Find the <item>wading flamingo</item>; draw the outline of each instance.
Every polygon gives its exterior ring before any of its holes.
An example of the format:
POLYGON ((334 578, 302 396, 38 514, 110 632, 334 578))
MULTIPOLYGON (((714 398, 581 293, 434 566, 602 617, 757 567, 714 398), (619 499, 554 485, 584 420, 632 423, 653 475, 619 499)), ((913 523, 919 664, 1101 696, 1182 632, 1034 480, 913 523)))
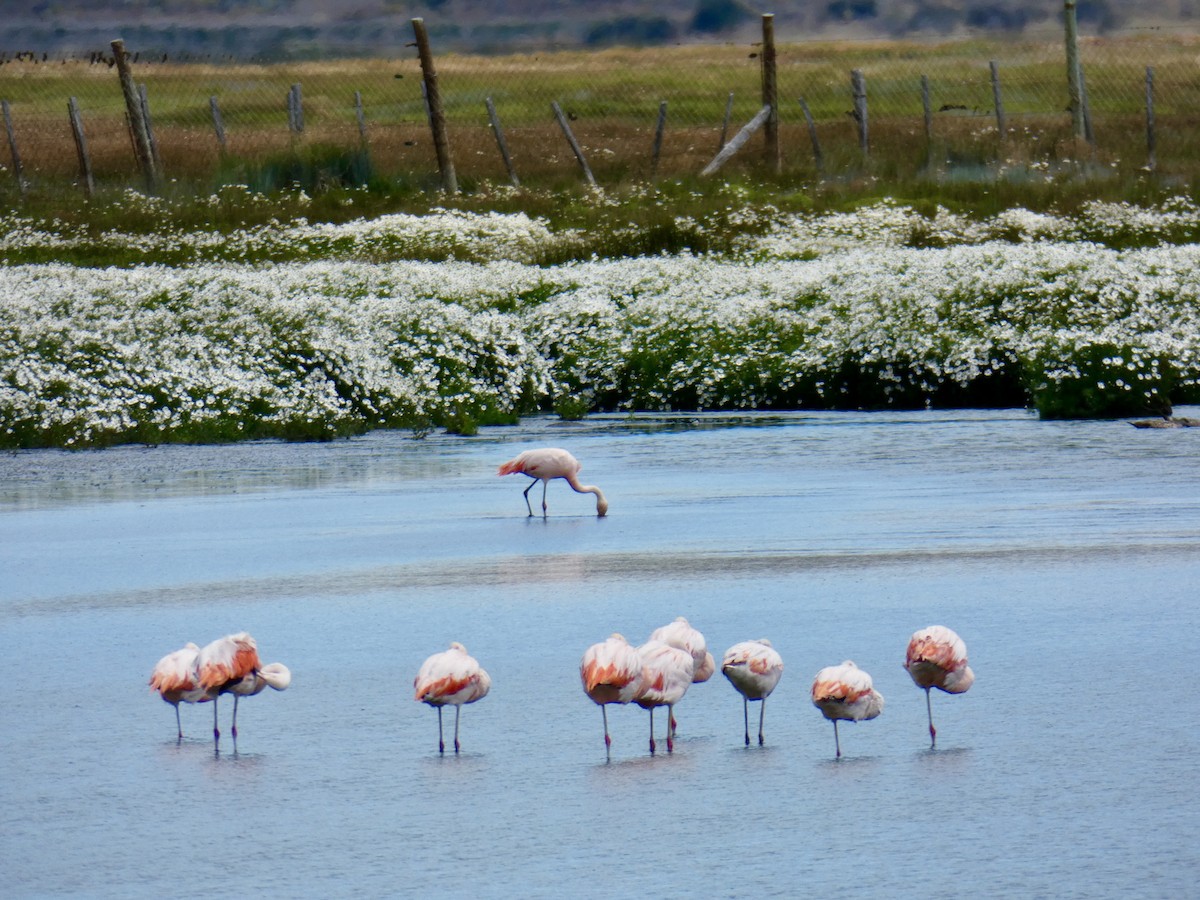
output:
POLYGON ((500 466, 498 472, 500 476, 519 473, 534 479, 524 491, 529 517, 534 515, 527 495, 539 479, 543 485, 543 497, 542 502, 543 518, 547 515, 546 492, 550 479, 563 478, 576 493, 593 493, 596 497, 596 514, 601 517, 606 515, 609 504, 599 487, 580 484, 577 476, 582 467, 576 458, 566 450, 557 448, 542 448, 527 450, 500 466))
POLYGON ((673 706, 682 699, 692 682, 694 667, 692 656, 685 651, 660 641, 652 639, 637 649, 644 667, 643 686, 633 701, 650 712, 650 752, 654 755, 656 748, 653 723, 653 709, 658 706, 668 706, 667 751, 673 753, 674 723, 673 706))
POLYGON ((272 663, 261 667, 228 686, 224 692, 233 694, 234 700, 234 707, 231 732, 235 742, 238 734, 236 721, 239 697, 256 695, 268 686, 277 691, 285 690, 291 683, 290 669, 281 663, 272 663))
POLYGON ((933 625, 915 632, 909 641, 904 666, 917 686, 923 688, 926 692, 931 750, 936 746, 936 731, 932 719, 930 690, 935 687, 947 693, 957 694, 966 692, 974 682, 974 674, 969 666, 965 644, 955 632, 945 626, 933 625))
POLYGON ((255 641, 248 633, 242 632, 220 638, 208 644, 198 652, 197 662, 199 683, 213 703, 214 713, 214 740, 219 740, 218 711, 217 700, 220 694, 230 691, 233 685, 257 671, 261 666, 255 641))
POLYGON ((447 650, 430 656, 424 662, 414 680, 414 699, 437 708, 439 725, 439 752, 444 753, 445 749, 442 727, 442 707, 447 704, 456 706, 454 742, 454 749, 457 754, 460 750, 459 733, 459 719, 462 705, 475 702, 486 696, 491 688, 491 678, 460 642, 452 642, 447 650))
POLYGON ((723 659, 722 672, 736 689, 744 696, 745 744, 750 745, 748 702, 761 701, 758 743, 764 745, 763 722, 765 714, 765 700, 773 692, 781 677, 784 665, 781 657, 767 638, 736 643, 726 651, 723 659))
MULTIPOLYGON (((703 683, 710 679, 716 669, 715 660, 707 649, 706 640, 703 634, 692 626, 685 617, 680 616, 667 625, 655 629, 650 636, 651 641, 657 640, 689 653, 693 660, 693 668, 692 683, 703 683)), ((677 723, 672 714, 669 725, 672 736, 677 728, 677 723)))
POLYGON ((613 703, 626 704, 635 699, 643 687, 643 663, 639 653, 621 634, 613 634, 605 641, 590 646, 583 655, 580 666, 580 675, 585 694, 601 707, 604 726, 604 736, 607 753, 611 743, 607 722, 606 705, 613 703))
POLYGON ((839 665, 824 668, 817 673, 811 690, 812 702, 834 725, 836 757, 841 757, 837 723, 839 719, 857 721, 875 718, 883 711, 884 699, 874 688, 870 675, 857 667, 853 661, 846 661, 839 665))
POLYGON ((189 642, 184 647, 165 656, 155 665, 149 683, 150 687, 159 693, 164 701, 174 706, 177 719, 178 741, 183 738, 179 709, 179 702, 196 703, 204 702, 210 699, 206 690, 200 686, 197 662, 199 648, 195 643, 189 642))

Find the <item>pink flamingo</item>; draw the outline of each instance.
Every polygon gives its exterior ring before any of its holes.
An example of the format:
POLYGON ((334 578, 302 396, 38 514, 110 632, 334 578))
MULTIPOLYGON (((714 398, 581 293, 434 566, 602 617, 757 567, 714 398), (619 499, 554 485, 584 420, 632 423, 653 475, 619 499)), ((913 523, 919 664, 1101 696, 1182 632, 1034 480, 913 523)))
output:
POLYGON ((926 692, 931 750, 936 746, 936 731, 932 719, 930 690, 935 687, 947 693, 957 694, 966 692, 974 682, 974 674, 969 666, 965 644, 955 632, 945 626, 933 625, 915 632, 909 641, 904 666, 917 686, 923 688, 926 692))
POLYGON ((447 704, 456 706, 454 741, 455 754, 460 752, 459 731, 459 719, 462 705, 478 701, 487 695, 491 686, 491 678, 460 642, 452 642, 447 650, 432 655, 425 660, 414 680, 414 699, 437 708, 439 725, 439 752, 444 753, 445 749, 442 727, 442 707, 447 704))
POLYGON ((750 746, 748 704, 750 700, 761 701, 758 740, 760 746, 764 744, 763 721, 765 714, 765 701, 778 684, 783 672, 783 662, 781 656, 766 638, 737 643, 727 650, 723 658, 722 671, 734 687, 743 695, 745 727, 745 745, 750 746))
MULTIPOLYGON (((650 641, 660 641, 688 653, 693 659, 692 683, 703 683, 710 679, 716 669, 715 660, 707 649, 706 640, 703 634, 692 626, 685 617, 679 616, 673 622, 655 629, 650 636, 650 641)), ((672 712, 669 727, 672 734, 678 728, 672 712)))
POLYGON ((839 719, 857 721, 875 718, 883 711, 884 699, 874 688, 870 675, 857 667, 853 661, 846 661, 839 665, 822 668, 815 677, 811 692, 812 701, 825 717, 833 722, 835 735, 836 758, 841 756, 837 724, 839 719))
POLYGON ((653 709, 658 706, 668 706, 667 751, 673 753, 674 724, 673 706, 683 698, 692 682, 694 666, 693 657, 685 651, 657 640, 652 639, 637 649, 645 669, 642 687, 634 699, 637 704, 650 712, 650 752, 654 755, 656 748, 653 723, 653 709))
POLYGON ((566 450, 557 448, 542 448, 527 450, 500 466, 498 472, 500 476, 521 473, 533 479, 524 492, 529 516, 534 516, 528 494, 539 479, 543 484, 543 518, 547 515, 546 492, 550 479, 563 478, 576 493, 593 493, 596 498, 596 514, 601 517, 607 515, 608 503, 600 488, 592 485, 581 485, 577 476, 582 467, 576 458, 566 450))
POLYGON ((198 683, 212 701, 214 710, 214 740, 220 740, 217 699, 221 693, 233 693, 235 703, 231 732, 235 741, 237 736, 236 717, 239 696, 255 695, 268 685, 277 690, 285 690, 290 683, 291 677, 288 668, 277 662, 265 667, 261 663, 254 638, 244 631, 217 639, 200 650, 197 656, 198 683))
POLYGON ((643 686, 643 663, 639 653, 621 634, 613 634, 605 641, 590 646, 583 655, 580 666, 580 675, 585 693, 602 709, 606 754, 612 745, 607 723, 606 705, 613 703, 627 704, 637 697, 643 686))
POLYGON ((179 710, 179 702, 196 703, 206 702, 211 699, 205 689, 200 687, 197 660, 199 648, 195 643, 188 642, 184 647, 165 656, 155 665, 149 683, 150 687, 159 693, 162 699, 174 706, 177 719, 178 740, 182 741, 183 735, 179 710))

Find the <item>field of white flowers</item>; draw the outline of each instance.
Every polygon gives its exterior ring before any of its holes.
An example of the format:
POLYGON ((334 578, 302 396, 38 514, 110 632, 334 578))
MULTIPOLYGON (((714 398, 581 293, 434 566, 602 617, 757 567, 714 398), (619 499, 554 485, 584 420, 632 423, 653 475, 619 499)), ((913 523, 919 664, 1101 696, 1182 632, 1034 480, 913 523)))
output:
POLYGON ((1200 386, 1200 245, 1176 240, 1199 230, 1200 208, 1181 199, 1154 209, 1099 203, 1068 219, 1016 210, 983 222, 941 211, 933 218, 887 203, 844 215, 780 215, 722 257, 686 254, 537 265, 550 246, 577 244, 580 237, 526 216, 451 212, 328 225, 294 223, 234 233, 84 236, 7 217, 0 254, 96 240, 139 247, 148 259, 183 248, 194 262, 101 269, 62 265, 0 264, 0 447, 84 447, 122 442, 221 441, 260 437, 327 438, 383 427, 464 431, 544 409, 576 417, 590 410, 973 406, 1036 406, 1043 416, 1114 416, 1166 411, 1172 400, 1194 402, 1200 386), (276 245, 292 262, 256 263, 276 245))

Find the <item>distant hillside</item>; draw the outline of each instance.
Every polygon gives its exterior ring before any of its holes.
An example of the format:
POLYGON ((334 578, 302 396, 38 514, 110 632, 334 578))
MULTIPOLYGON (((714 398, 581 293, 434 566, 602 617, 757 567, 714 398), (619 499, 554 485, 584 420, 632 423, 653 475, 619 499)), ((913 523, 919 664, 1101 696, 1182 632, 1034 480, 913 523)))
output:
MULTIPOLYGON (((754 40, 761 12, 774 12, 780 41, 820 38, 1042 32, 1060 27, 1062 5, 1054 0, 784 0, 759 9, 741 0, 345 0, 336 4, 315 0, 0 0, 4 25, 0 40, 0 53, 86 54, 107 49, 110 41, 121 36, 130 48, 153 54, 273 59, 403 55, 405 44, 412 40, 411 18, 423 16, 439 52, 517 52, 562 47, 664 44, 702 40, 754 40)), ((1153 17, 1121 0, 1080 0, 1077 13, 1083 33, 1099 33, 1145 24, 1200 27, 1200 0, 1165 0, 1154 5, 1153 17)))

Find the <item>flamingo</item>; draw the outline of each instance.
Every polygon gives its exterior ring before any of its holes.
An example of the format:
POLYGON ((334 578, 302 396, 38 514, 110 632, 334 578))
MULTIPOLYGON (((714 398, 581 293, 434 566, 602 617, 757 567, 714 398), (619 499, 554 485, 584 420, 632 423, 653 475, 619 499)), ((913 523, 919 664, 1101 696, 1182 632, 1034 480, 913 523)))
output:
POLYGON ((178 740, 182 741, 183 735, 179 710, 179 702, 198 703, 211 699, 206 690, 199 686, 199 676, 197 662, 199 648, 195 643, 189 642, 184 647, 165 656, 155 665, 149 683, 150 687, 159 693, 164 701, 174 706, 177 719, 178 740))
POLYGON ((239 696, 255 696, 268 686, 277 691, 285 690, 291 684, 291 671, 281 663, 271 663, 256 669, 239 680, 228 685, 224 692, 232 693, 234 697, 234 707, 231 731, 232 736, 236 742, 237 734, 236 720, 239 696))
POLYGON ((848 660, 839 665, 823 668, 815 676, 811 691, 812 703, 834 724, 836 757, 841 757, 837 725, 838 719, 856 721, 874 719, 883 711, 884 699, 874 688, 870 675, 857 667, 853 661, 848 660))
POLYGON ((214 640, 200 650, 197 657, 198 683, 212 701, 214 710, 214 740, 219 740, 220 735, 217 714, 217 699, 221 693, 229 692, 235 684, 259 670, 261 666, 255 640, 248 633, 240 632, 214 640))
POLYGON ((934 625, 915 632, 909 641, 904 666, 917 686, 925 689, 932 750, 936 745, 936 730, 932 721, 930 690, 935 687, 947 693, 957 694, 966 692, 973 684, 974 674, 968 664, 967 651, 964 643, 954 631, 944 626, 934 625))
POLYGON ((491 678, 460 642, 452 642, 447 650, 432 655, 425 660, 414 680, 414 699, 437 708, 439 724, 439 752, 444 754, 445 750, 442 727, 442 707, 447 704, 454 705, 456 710, 454 745, 455 754, 460 752, 459 731, 459 718, 462 705, 478 701, 487 695, 491 686, 491 678))
POLYGON ((694 667, 693 657, 686 651, 657 640, 652 639, 637 649, 644 667, 643 685, 633 701, 650 712, 650 751, 653 755, 657 747, 654 740, 653 711, 655 707, 666 705, 668 710, 667 751, 673 753, 674 721, 673 709, 686 693, 692 682, 694 667))
POLYGON ((656 640, 685 651, 692 657, 694 666, 692 678, 693 683, 700 683, 708 680, 716 670, 715 661, 707 649, 706 640, 703 634, 692 626, 685 617, 680 616, 667 625, 655 629, 650 636, 650 640, 656 640))
POLYGON ((582 466, 570 452, 559 448, 542 448, 527 450, 500 466, 498 472, 500 476, 518 473, 526 475, 533 479, 524 492, 529 516, 534 516, 527 494, 540 479, 543 484, 543 518, 547 515, 546 492, 550 479, 563 478, 576 493, 593 493, 596 497, 596 515, 602 517, 606 515, 608 508, 608 501, 599 487, 580 484, 577 477, 582 466))
POLYGON ((613 703, 626 704, 635 699, 643 687, 643 663, 638 651, 629 644, 624 636, 614 633, 605 641, 592 645, 585 652, 580 663, 580 675, 585 693, 602 709, 606 754, 612 745, 607 723, 606 705, 613 703))
POLYGON ((779 683, 783 670, 783 660, 767 638, 737 643, 728 649, 723 657, 722 672, 743 696, 745 727, 745 745, 750 746, 748 702, 754 700, 761 702, 758 741, 760 746, 764 744, 763 721, 765 714, 765 701, 779 683))

